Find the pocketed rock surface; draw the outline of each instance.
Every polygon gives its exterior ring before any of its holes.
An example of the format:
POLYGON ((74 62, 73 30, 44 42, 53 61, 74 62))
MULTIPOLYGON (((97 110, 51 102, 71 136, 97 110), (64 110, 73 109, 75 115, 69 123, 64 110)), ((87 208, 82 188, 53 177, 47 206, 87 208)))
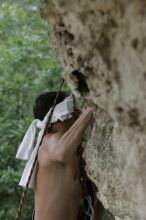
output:
POLYGON ((97 196, 105 207, 116 217, 116 220, 146 220, 146 1, 133 0, 133 1, 124 0, 42 0, 41 5, 41 14, 44 19, 48 21, 52 45, 54 51, 59 62, 63 68, 64 77, 75 95, 87 102, 93 103, 96 105, 94 115, 95 119, 92 130, 85 152, 85 156, 87 164, 86 168, 89 176, 98 188, 97 196))

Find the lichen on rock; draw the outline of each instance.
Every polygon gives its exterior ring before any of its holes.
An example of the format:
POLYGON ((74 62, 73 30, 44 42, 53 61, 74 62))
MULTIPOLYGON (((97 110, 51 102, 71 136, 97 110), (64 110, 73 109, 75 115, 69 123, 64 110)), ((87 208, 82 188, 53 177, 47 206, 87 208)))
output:
POLYGON ((87 165, 86 169, 90 177, 97 186, 99 191, 97 195, 103 205, 115 215, 118 220, 146 220, 146 177, 145 173, 146 167, 146 110, 146 17, 146 2, 142 0, 125 1, 121 0, 79 0, 81 1, 73 0, 42 0, 41 7, 41 13, 43 18, 47 20, 50 26, 52 46, 59 62, 64 70, 64 77, 75 95, 96 105, 95 120, 91 137, 87 144, 85 155, 87 165))

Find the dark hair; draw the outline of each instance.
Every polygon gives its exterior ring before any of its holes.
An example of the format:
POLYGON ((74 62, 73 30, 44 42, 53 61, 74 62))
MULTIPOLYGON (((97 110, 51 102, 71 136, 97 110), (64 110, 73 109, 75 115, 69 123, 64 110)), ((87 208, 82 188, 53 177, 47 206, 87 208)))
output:
MULTIPOLYGON (((56 98, 57 91, 52 91, 54 92, 47 92, 39 95, 36 99, 34 104, 33 109, 34 118, 38 119, 43 120, 45 116, 51 107, 53 106, 55 98, 56 98)), ((60 94, 59 95, 56 103, 57 104, 63 101, 68 95, 66 92, 62 91, 58 93, 60 94)))

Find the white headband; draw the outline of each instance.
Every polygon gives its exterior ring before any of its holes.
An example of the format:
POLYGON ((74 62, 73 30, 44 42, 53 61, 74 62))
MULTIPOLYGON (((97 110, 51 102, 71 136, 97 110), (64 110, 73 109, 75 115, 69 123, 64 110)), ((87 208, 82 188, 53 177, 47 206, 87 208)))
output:
MULTIPOLYGON (((23 160, 28 160, 28 161, 23 172, 21 179, 19 183, 20 186, 25 187, 28 181, 29 176, 34 160, 38 151, 44 132, 48 118, 52 109, 53 108, 51 108, 44 118, 44 120, 42 121, 38 119, 33 120, 26 133, 21 144, 20 145, 16 155, 16 158, 23 160), (41 129, 38 135, 37 141, 35 147, 34 146, 34 142, 36 133, 36 129, 37 127, 41 129)), ((70 96, 60 103, 56 105, 52 115, 50 123, 54 123, 58 121, 58 120, 63 121, 64 121, 72 117, 72 113, 74 112, 74 103, 73 98, 74 97, 70 96)), ((34 185, 34 181, 36 170, 36 165, 29 185, 29 188, 32 188, 34 185)))

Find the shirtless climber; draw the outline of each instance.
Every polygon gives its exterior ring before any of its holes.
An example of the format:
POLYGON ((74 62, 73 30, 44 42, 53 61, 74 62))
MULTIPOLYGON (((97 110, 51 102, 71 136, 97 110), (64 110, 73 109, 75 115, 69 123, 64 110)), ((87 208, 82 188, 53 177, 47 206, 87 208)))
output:
MULTIPOLYGON (((54 121, 49 128, 48 131, 43 138, 41 145, 38 152, 38 161, 37 172, 35 180, 35 210, 32 216, 32 220, 88 220, 100 220, 103 213, 103 208, 100 202, 95 198, 95 192, 93 192, 91 183, 89 184, 87 196, 85 198, 84 188, 82 182, 82 175, 80 169, 80 157, 78 153, 78 150, 81 145, 83 134, 86 128, 90 123, 93 118, 92 107, 87 107, 79 117, 79 110, 74 108, 72 99, 64 92, 60 92, 55 109, 59 109, 53 112, 54 121), (55 121, 55 116, 57 120, 55 121)), ((33 109, 35 119, 43 120, 45 116, 53 105, 56 96, 56 92, 51 92, 49 93, 45 93, 37 97, 33 109)))

